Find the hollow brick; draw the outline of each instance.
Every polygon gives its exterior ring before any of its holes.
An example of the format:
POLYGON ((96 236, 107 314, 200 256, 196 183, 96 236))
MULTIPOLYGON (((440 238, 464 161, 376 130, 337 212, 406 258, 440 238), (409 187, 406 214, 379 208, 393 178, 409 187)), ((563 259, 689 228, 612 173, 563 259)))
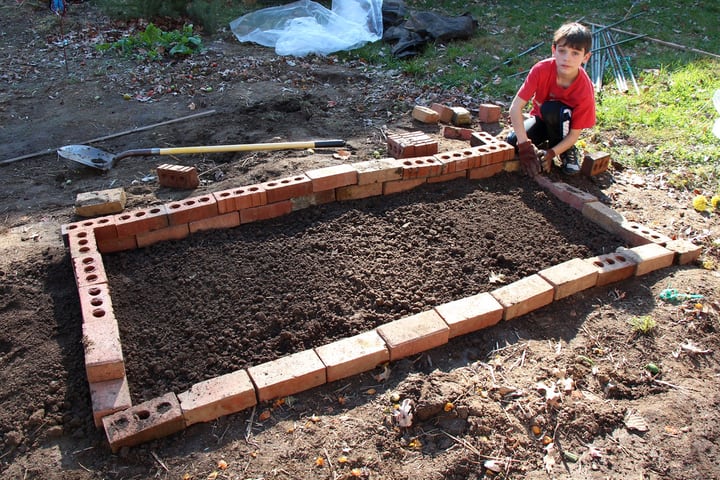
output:
POLYGON ((157 205, 146 208, 138 209, 116 215, 114 218, 118 234, 118 238, 125 237, 130 237, 137 234, 166 227, 168 226, 168 217, 165 205, 157 205))
POLYGON ((166 205, 169 221, 169 225, 174 225, 187 224, 218 215, 218 209, 215 197, 211 194, 204 195, 187 198, 180 201, 172 202, 166 205))
POLYGON ((72 258, 77 287, 83 287, 98 284, 104 284, 108 281, 103 262, 102 256, 98 253, 89 254, 76 256, 72 258))
POLYGON ((602 286, 622 280, 633 276, 637 267, 637 263, 631 258, 621 253, 609 253, 583 260, 593 266, 597 269, 598 275, 596 285, 602 286))
POLYGON ((266 192, 268 204, 282 201, 297 197, 308 195, 312 193, 312 180, 303 174, 284 178, 263 183, 262 185, 266 192))

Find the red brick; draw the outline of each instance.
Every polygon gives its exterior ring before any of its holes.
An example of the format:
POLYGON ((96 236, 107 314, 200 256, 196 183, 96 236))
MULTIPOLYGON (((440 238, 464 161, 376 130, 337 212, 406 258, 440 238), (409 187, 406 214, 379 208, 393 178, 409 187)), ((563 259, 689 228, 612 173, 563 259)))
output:
POLYGON ((635 276, 641 276, 656 270, 667 267, 672 265, 675 257, 674 252, 654 243, 650 243, 644 245, 638 246, 628 249, 620 248, 617 253, 626 256, 636 263, 637 267, 635 271, 635 276))
POLYGON ((621 253, 609 253, 584 260, 598 270, 597 286, 602 286, 628 278, 634 275, 637 265, 633 259, 621 253))
POLYGON ((292 202, 289 200, 273 203, 262 206, 244 209, 240 211, 240 223, 242 224, 274 218, 288 214, 292 211, 292 202))
POLYGON ((77 287, 83 287, 91 285, 107 283, 107 278, 103 263, 102 256, 98 253, 89 254, 76 256, 72 258, 77 287))
POLYGON ((391 158, 382 158, 380 159, 370 160, 351 164, 358 172, 358 185, 362 185, 378 183, 383 183, 387 181, 398 180, 402 179, 403 171, 402 164, 402 160, 391 158))
POLYGON ((669 250, 675 252, 675 264, 682 265, 689 264, 695 262, 699 257, 702 251, 702 247, 694 244, 691 241, 683 239, 678 239, 676 240, 672 240, 664 246, 669 250))
POLYGON ((519 160, 512 160, 504 162, 504 171, 507 172, 519 172, 521 169, 521 165, 519 160))
POLYGON ((83 321, 111 321, 115 318, 109 290, 107 284, 99 284, 77 288, 78 289, 83 321))
POLYGON ((277 180, 269 181, 261 184, 266 191, 267 199, 268 204, 279 202, 293 198, 308 195, 312 193, 312 180, 303 174, 290 177, 282 178, 277 180))
POLYGON ((158 176, 158 183, 162 186, 180 189, 196 189, 199 185, 199 177, 196 167, 167 164, 163 164, 157 167, 156 172, 158 176))
POLYGON ((596 286, 598 277, 598 271, 596 267, 580 259, 573 259, 538 272, 538 275, 552 285, 555 291, 554 296, 554 300, 559 300, 583 290, 596 286))
POLYGON ((495 123, 499 121, 501 116, 501 107, 493 104, 479 104, 478 118, 481 123, 495 123))
POLYGON ((447 173, 439 176, 434 177, 430 177, 427 179, 427 183, 439 183, 443 182, 450 181, 460 178, 467 178, 467 170, 462 170, 451 173, 447 173))
POLYGON ((139 209, 124 213, 119 214, 114 217, 119 239, 121 237, 130 237, 142 233, 167 227, 168 225, 168 213, 165 205, 157 205, 147 208, 139 209))
POLYGON ((484 131, 476 131, 471 134, 470 143, 471 147, 489 145, 498 142, 496 138, 489 133, 484 131))
POLYGON ((439 121, 445 123, 450 123, 454 112, 451 108, 441 104, 437 103, 432 103, 430 108, 437 112, 439 117, 439 121))
POLYGON ((611 162, 611 158, 608 153, 596 152, 597 153, 587 154, 584 157, 581 169, 581 174, 588 176, 595 176, 607 171, 611 162))
POLYGON ((390 355, 385 343, 376 331, 373 330, 315 348, 316 353, 327 368, 327 383, 374 369, 378 365, 389 361, 390 355))
POLYGON ((102 418, 116 412, 126 410, 132 406, 131 398, 127 380, 125 376, 124 378, 110 380, 102 382, 89 383, 93 415, 95 426, 99 428, 103 425, 102 418))
POLYGON ((451 119, 451 123, 456 126, 464 126, 472 124, 472 117, 470 113, 466 108, 462 107, 450 107, 453 111, 453 115, 451 119))
POLYGON ((619 213, 599 201, 597 202, 588 202, 583 205, 582 212, 583 216, 584 216, 597 224, 607 231, 614 233, 618 230, 620 225, 625 221, 625 218, 619 213))
POLYGON ((636 222, 626 221, 620 224, 614 233, 615 233, 631 245, 636 246, 651 243, 655 243, 664 246, 668 244, 671 240, 671 238, 636 222))
POLYGON ((504 309, 489 293, 485 292, 440 305, 435 307, 435 309, 449 327, 449 338, 452 338, 486 328, 499 322, 502 318, 504 309))
POLYGON ((482 179, 491 177, 495 175, 504 171, 504 165, 505 164, 501 163, 494 164, 477 168, 469 169, 466 176, 470 179, 482 179))
POLYGON ((132 234, 132 236, 109 239, 98 241, 97 248, 102 253, 110 253, 128 250, 132 250, 138 248, 136 236, 132 234))
POLYGON ((325 366, 314 350, 306 350, 301 352, 286 356, 273 361, 249 368, 248 373, 256 388, 258 399, 261 402, 298 393, 326 383, 326 371, 325 366))
POLYGON ((231 373, 209 379, 195 384, 187 391, 178 394, 178 398, 186 426, 202 422, 208 422, 223 416, 238 412, 257 404, 256 392, 248 374, 245 370, 237 370, 231 373))
POLYGON ((194 233, 207 230, 232 228, 240 225, 240 213, 236 211, 220 215, 218 215, 195 221, 189 223, 189 229, 190 233, 194 233))
MULTIPOLYGON (((125 377, 125 365, 120 340, 120 336, 117 322, 112 313, 104 310, 103 318, 90 320, 85 318, 82 327, 83 335, 82 342, 84 347, 86 372, 89 383, 106 381, 125 377)), ((96 313, 101 309, 97 309, 92 313, 96 313)))
POLYGON ((435 158, 439 160, 443 165, 443 173, 454 173, 454 172, 467 170, 470 157, 462 150, 455 150, 447 152, 439 153, 435 155, 435 158))
POLYGON ((421 131, 414 131, 401 134, 390 134, 387 139, 388 151, 392 157, 400 159, 431 155, 437 152, 437 142, 421 131))
POLYGON ((549 182, 547 189, 559 199, 577 210, 582 211, 586 203, 593 202, 597 202, 598 198, 591 194, 583 191, 577 188, 562 182, 549 182))
POLYGON ((358 172, 352 165, 346 164, 332 166, 306 171, 305 174, 312 180, 312 191, 317 192, 329 190, 351 185, 356 185, 358 182, 358 172))
POLYGON ((337 200, 336 195, 336 188, 331 190, 326 190, 318 192, 302 197, 297 197, 290 200, 292 204, 292 211, 300 210, 312 206, 321 205, 334 202, 337 200))
POLYGON ((412 118, 419 121, 423 123, 432 124, 438 123, 440 119, 438 112, 428 107, 417 105, 413 108, 412 114, 412 118))
POLYGON ((130 447, 173 434, 184 429, 185 425, 179 402, 174 392, 161 396, 103 418, 103 424, 112 452, 116 452, 123 447, 130 447))
POLYGON ((384 183, 370 183, 362 185, 344 187, 336 189, 336 195, 337 201, 343 201, 354 200, 376 196, 383 195, 383 187, 384 183))
POLYGON ((405 191, 410 190, 426 183, 426 178, 423 178, 404 180, 385 182, 383 185, 383 195, 388 195, 405 191))
POLYGON ((143 248, 159 242, 174 240, 180 240, 185 238, 190 234, 188 224, 174 225, 161 229, 143 233, 139 233, 136 237, 138 247, 143 248))
POLYGON ((390 360, 393 361, 423 352, 447 343, 449 338, 449 327, 438 313, 434 310, 430 310, 381 325, 377 329, 378 334, 383 338, 390 351, 390 360))
POLYGON ((114 238, 118 237, 113 215, 100 217, 81 221, 63 225, 61 227, 61 233, 66 246, 68 246, 68 234, 71 232, 81 230, 92 230, 96 240, 100 240, 108 238, 114 238))
POLYGON ((538 275, 534 274, 495 290, 491 294, 504 308, 503 320, 508 320, 520 316, 549 304, 553 301, 554 293, 554 287, 538 275))
POLYGON ((72 258, 84 255, 93 254, 98 252, 98 244, 91 229, 81 229, 77 230, 72 230, 68 232, 68 245, 70 252, 72 258))
POLYGON ((446 138, 466 141, 470 141, 474 132, 472 129, 452 126, 445 126, 443 129, 443 136, 446 138))
POLYGON ((423 178, 440 175, 443 169, 443 164, 436 158, 432 156, 424 156, 405 159, 402 161, 403 165, 403 180, 423 178))
POLYGON ((187 198, 181 201, 172 202, 166 205, 169 219, 169 225, 173 225, 186 224, 218 215, 218 209, 215 197, 211 194, 207 194, 199 196, 187 198))
POLYGON ((267 204, 267 195, 265 190, 262 185, 252 185, 244 187, 234 188, 213 193, 217 203, 218 213, 222 214, 240 210, 246 208, 250 208, 265 205, 267 204))

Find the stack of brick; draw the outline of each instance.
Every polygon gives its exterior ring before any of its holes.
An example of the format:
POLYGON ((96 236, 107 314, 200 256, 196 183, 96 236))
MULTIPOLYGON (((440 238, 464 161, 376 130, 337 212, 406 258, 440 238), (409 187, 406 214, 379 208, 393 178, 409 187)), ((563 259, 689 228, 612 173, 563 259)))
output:
POLYGON ((196 168, 188 166, 165 164, 158 166, 156 171, 158 176, 158 181, 161 186, 180 189, 196 189, 199 185, 199 177, 196 168))

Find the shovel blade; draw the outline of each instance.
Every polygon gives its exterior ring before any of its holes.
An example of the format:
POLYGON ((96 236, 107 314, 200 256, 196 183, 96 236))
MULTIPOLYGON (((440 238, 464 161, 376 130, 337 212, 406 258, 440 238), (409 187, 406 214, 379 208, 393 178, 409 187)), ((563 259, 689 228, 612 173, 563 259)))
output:
POLYGON ((80 163, 90 167, 97 168, 103 170, 108 170, 113 166, 114 155, 96 148, 84 145, 68 145, 62 147, 57 150, 58 155, 66 159, 80 163))

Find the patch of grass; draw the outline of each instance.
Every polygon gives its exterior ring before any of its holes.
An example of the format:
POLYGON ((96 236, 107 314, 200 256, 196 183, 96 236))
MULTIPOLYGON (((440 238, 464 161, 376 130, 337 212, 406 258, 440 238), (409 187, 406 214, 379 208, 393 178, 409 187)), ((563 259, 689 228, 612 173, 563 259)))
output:
POLYGON ((630 325, 632 330, 634 334, 648 335, 654 332, 657 325, 655 320, 649 315, 645 315, 638 317, 633 317, 628 321, 630 325))

